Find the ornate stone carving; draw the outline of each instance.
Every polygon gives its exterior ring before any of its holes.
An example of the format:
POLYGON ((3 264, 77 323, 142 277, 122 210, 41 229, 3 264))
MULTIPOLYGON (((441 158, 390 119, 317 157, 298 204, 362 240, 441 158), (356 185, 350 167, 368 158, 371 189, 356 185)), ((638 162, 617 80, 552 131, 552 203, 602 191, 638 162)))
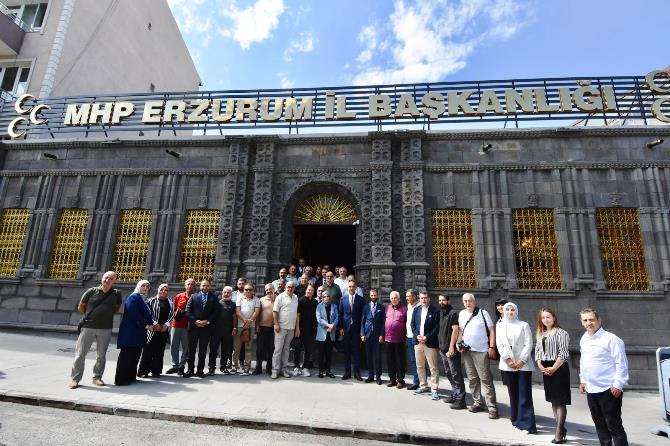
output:
POLYGON ((609 195, 610 201, 610 205, 614 207, 618 207, 621 206, 622 195, 624 195, 620 193, 610 193, 609 195))
POLYGON ((372 161, 375 162, 387 161, 391 161, 391 141, 387 139, 380 139, 372 141, 372 161))
POLYGON ((200 195, 198 202, 198 207, 201 209, 206 209, 208 206, 208 197, 205 195, 201 196, 200 195))
POLYGON ((445 197, 445 206, 448 208, 452 208, 456 207, 456 195, 454 194, 450 194, 445 197))
POLYGON ((539 196, 536 194, 528 194, 527 199, 527 203, 528 207, 538 207, 539 203, 539 196))
POLYGON ((421 145, 421 138, 413 138, 411 139, 406 139, 401 141, 401 162, 408 162, 421 161, 422 156, 421 145))

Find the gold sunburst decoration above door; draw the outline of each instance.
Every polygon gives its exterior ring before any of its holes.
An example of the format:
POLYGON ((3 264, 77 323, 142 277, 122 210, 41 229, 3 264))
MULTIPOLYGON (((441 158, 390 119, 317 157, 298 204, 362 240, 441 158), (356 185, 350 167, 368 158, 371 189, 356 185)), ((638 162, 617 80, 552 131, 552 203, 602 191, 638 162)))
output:
POLYGON ((357 220, 356 211, 348 200, 338 194, 330 193, 322 193, 313 195, 304 200, 298 207, 294 215, 294 223, 352 223, 357 220))

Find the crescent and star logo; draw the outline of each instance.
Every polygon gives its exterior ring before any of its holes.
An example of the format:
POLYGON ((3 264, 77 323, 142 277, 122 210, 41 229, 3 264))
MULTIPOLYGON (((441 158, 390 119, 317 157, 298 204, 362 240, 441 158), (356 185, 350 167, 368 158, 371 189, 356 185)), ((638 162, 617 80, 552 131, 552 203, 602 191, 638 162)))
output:
POLYGON ((48 122, 48 120, 38 118, 38 114, 45 110, 49 110, 52 108, 45 104, 36 105, 32 107, 24 108, 24 103, 29 100, 35 100, 34 96, 28 94, 24 94, 17 99, 14 105, 16 111, 20 116, 12 120, 8 126, 8 133, 10 137, 15 139, 23 136, 27 132, 23 131, 17 131, 17 126, 21 123, 28 123, 38 125, 43 124, 48 122))

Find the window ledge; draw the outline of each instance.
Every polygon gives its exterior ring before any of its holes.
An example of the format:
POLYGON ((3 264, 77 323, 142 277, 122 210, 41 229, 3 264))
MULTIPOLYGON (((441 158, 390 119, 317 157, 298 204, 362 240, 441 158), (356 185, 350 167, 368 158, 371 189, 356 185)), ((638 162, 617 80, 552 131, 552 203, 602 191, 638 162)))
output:
POLYGON ((663 300, 665 293, 662 291, 610 291, 602 290, 596 292, 596 298, 606 300, 636 300, 640 301, 659 300, 663 300))

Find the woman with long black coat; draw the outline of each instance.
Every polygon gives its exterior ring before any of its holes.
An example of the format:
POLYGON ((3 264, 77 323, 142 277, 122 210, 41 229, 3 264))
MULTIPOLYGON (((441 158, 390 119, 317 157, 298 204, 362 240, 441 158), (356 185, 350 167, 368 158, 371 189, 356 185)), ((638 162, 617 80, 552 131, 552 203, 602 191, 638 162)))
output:
POLYGON ((146 343, 143 348, 138 370, 137 377, 147 377, 150 372, 153 377, 158 377, 162 374, 163 364, 164 352, 168 337, 168 329, 175 315, 175 307, 171 299, 168 298, 169 287, 167 283, 164 283, 159 286, 157 295, 148 300, 147 304, 151 310, 152 320, 156 322, 154 329, 146 333, 146 343))
POLYGON ((141 280, 137 285, 133 293, 127 297, 117 339, 117 347, 120 351, 117 363, 115 379, 115 385, 129 385, 136 381, 137 367, 146 338, 147 331, 153 330, 153 321, 151 317, 151 312, 144 300, 148 294, 150 287, 149 281, 141 280))

